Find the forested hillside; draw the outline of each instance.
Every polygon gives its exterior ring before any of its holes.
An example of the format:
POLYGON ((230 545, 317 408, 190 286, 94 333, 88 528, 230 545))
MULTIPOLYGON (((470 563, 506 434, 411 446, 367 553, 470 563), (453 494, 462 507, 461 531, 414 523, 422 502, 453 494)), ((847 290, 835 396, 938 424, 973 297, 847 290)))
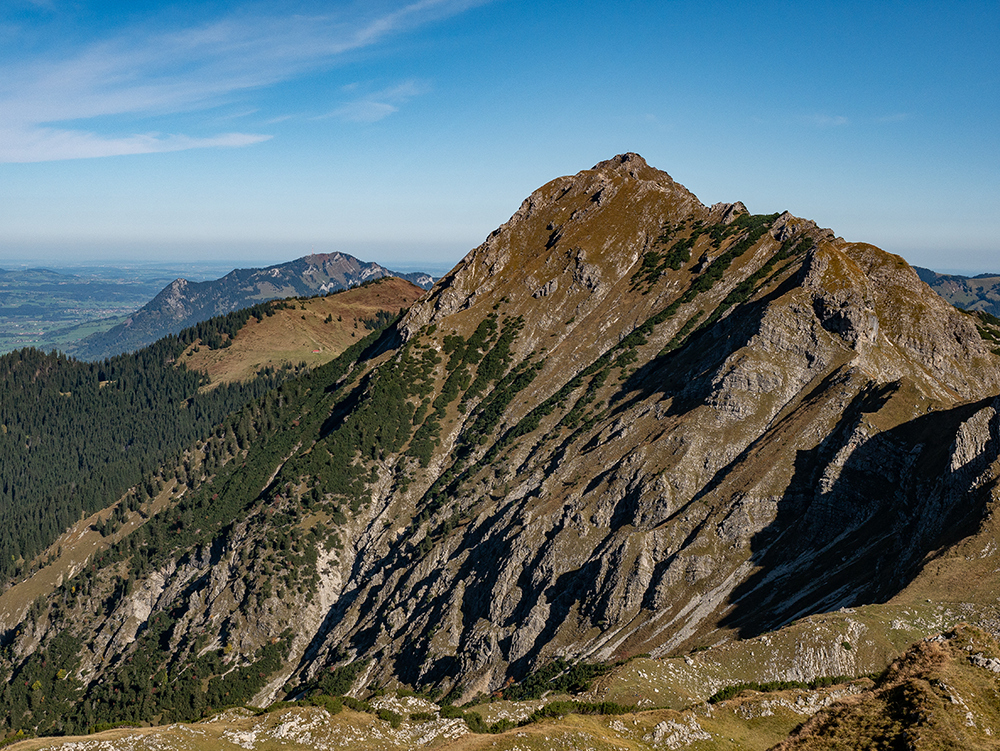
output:
POLYGON ((289 377, 329 359, 374 329, 381 329, 423 292, 418 287, 390 276, 313 298, 268 301, 204 321, 141 350, 92 363, 34 349, 17 350, 0 357, 0 378, 4 384, 0 407, 0 582, 30 570, 32 559, 73 523, 116 501, 129 488, 136 486, 140 492, 129 501, 129 511, 157 489, 147 478, 164 464, 177 466, 181 450, 207 435, 227 417, 289 377), (282 322, 278 336, 308 308, 311 318, 318 318, 330 343, 326 351, 291 360, 294 349, 256 365, 243 363, 251 357, 261 360, 260 338, 272 320, 282 322), (222 375, 208 384, 213 365, 222 375), (230 370, 244 373, 240 379, 225 377, 230 370), (244 331, 253 322, 253 334, 244 331))
MULTIPOLYGON (((246 607, 260 622, 270 621, 275 604, 316 593, 317 546, 342 547, 344 540, 316 517, 342 523, 352 503, 325 499, 317 493, 292 498, 282 483, 268 483, 275 465, 301 442, 304 431, 321 429, 326 415, 323 405, 357 396, 356 384, 344 374, 380 351, 381 326, 334 361, 288 380, 229 416, 190 451, 141 484, 127 498, 126 508, 136 508, 148 500, 151 488, 176 479, 172 507, 153 516, 59 588, 54 599, 36 601, 17 628, 0 634, 4 648, 31 638, 41 629, 53 637, 44 648, 16 667, 0 665, 0 703, 7 709, 0 718, 3 733, 27 732, 46 734, 81 733, 105 723, 192 720, 215 708, 249 703, 286 659, 293 635, 290 629, 256 649, 246 663, 232 671, 228 654, 251 636, 230 623, 228 649, 206 649, 206 638, 180 638, 181 622, 188 617, 181 606, 156 615, 135 637, 138 650, 119 677, 94 683, 80 679, 80 672, 102 646, 79 639, 75 624, 84 619, 108 623, 144 576, 173 560, 197 569, 223 553, 218 543, 227 536, 245 534, 247 518, 255 525, 240 546, 258 562, 240 573, 245 582, 246 607), (312 519, 306 531, 301 522, 312 519)), ((366 417, 352 421, 356 433, 372 435, 367 445, 382 438, 382 420, 395 424, 409 415, 388 412, 382 399, 374 399, 364 411, 366 417)), ((330 466, 333 484, 362 488, 368 475, 349 465, 353 450, 345 445, 342 465, 330 466)))
POLYGON ((249 401, 268 391, 296 369, 270 370, 252 381, 203 390, 207 377, 175 362, 186 347, 199 340, 207 347, 224 347, 250 315, 265 316, 285 302, 265 304, 198 325, 138 352, 91 364, 29 348, 0 356, 0 377, 4 385, 0 400, 0 576, 4 581, 19 573, 70 524, 116 501, 129 487, 136 485, 179 452, 249 401))

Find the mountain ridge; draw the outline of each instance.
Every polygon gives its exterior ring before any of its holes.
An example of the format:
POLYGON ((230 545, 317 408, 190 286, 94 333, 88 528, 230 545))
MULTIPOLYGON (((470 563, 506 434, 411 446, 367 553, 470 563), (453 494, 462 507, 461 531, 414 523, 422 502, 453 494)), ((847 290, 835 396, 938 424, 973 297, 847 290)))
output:
POLYGON ((181 354, 186 368, 206 373, 213 383, 247 380, 263 370, 297 366, 316 367, 331 360, 373 329, 396 317, 422 295, 424 290, 403 279, 387 276, 346 289, 313 297, 291 298, 275 304, 268 315, 251 318, 217 347, 213 348, 203 341, 195 341, 181 354))
MULTIPOLYGON (((80 640, 79 697, 145 722, 194 716, 232 695, 261 704, 342 684, 355 694, 402 685, 458 701, 499 692, 559 660, 607 664, 646 653, 688 677, 678 694, 693 702, 708 699, 727 668, 762 682, 869 673, 886 666, 903 635, 913 639, 960 613, 988 622, 998 589, 987 576, 969 603, 947 586, 991 532, 1000 474, 1000 363, 972 319, 931 293, 903 259, 785 213, 752 216, 740 202, 705 207, 688 190, 632 153, 545 184, 393 326, 233 416, 164 481, 164 508, 115 545, 62 607, 43 603, 22 628, 6 621, 13 669, 31 679, 27 659, 64 632, 80 640), (153 674, 163 676, 157 696, 141 693, 153 674), (179 678, 190 669, 208 682, 207 690, 179 678)), ((984 546, 977 566, 995 566, 997 551, 984 546)))
POLYGON ((170 283, 148 303, 111 330, 91 335, 67 348, 67 353, 81 359, 98 360, 123 352, 137 350, 168 334, 175 334, 206 319, 238 310, 271 299, 322 294, 355 286, 369 280, 391 276, 399 277, 426 289, 434 282, 429 275, 421 273, 396 273, 372 262, 364 262, 347 254, 337 252, 326 254, 312 254, 292 261, 263 268, 235 269, 218 280, 194 282, 179 278, 170 283))
POLYGON ((972 277, 954 274, 942 274, 922 267, 914 267, 920 278, 936 292, 954 305, 966 310, 985 312, 995 317, 1000 315, 1000 274, 983 273, 972 277))

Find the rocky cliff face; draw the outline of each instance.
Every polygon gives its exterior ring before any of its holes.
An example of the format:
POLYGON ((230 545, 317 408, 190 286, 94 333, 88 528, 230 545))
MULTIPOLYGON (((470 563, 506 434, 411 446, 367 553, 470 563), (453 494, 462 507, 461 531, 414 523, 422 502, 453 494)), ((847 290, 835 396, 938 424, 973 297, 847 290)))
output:
MULTIPOLYGON (((247 513, 137 581, 103 619, 80 627, 95 646, 86 663, 90 677, 112 674, 159 611, 175 614, 168 644, 198 652, 227 646, 226 663, 236 665, 291 628, 288 656, 255 697, 260 702, 320 679, 330 667, 369 659, 356 685, 394 681, 468 695, 494 690, 559 656, 602 662, 646 652, 658 657, 692 647, 754 636, 809 615, 887 600, 909 585, 930 556, 976 532, 986 517, 998 473, 1000 360, 984 342, 976 321, 929 292, 906 262, 869 245, 848 242, 791 214, 751 215, 741 203, 703 206, 688 190, 632 153, 542 186, 352 367, 288 392, 276 409, 288 409, 284 444, 263 436, 237 459, 261 468, 263 480, 200 489, 206 499, 241 492, 247 513), (306 560, 293 582, 266 547, 277 514, 300 533, 335 527, 335 544, 305 535, 291 547, 306 560)), ((780 670, 805 679, 837 662, 794 665, 792 656, 780 670)))

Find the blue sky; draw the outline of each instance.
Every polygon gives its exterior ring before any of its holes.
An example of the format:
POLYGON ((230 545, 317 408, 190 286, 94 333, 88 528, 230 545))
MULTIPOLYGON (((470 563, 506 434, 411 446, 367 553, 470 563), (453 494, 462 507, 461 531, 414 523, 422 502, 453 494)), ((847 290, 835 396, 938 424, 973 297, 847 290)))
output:
POLYGON ((72 0, 0 0, 0 264, 105 260, 218 259, 245 266, 277 263, 309 253, 339 250, 397 267, 449 267, 514 212, 525 195, 554 177, 577 172, 618 153, 635 150, 707 202, 742 200, 756 214, 789 209, 851 240, 871 242, 926 267, 967 272, 1000 271, 995 223, 1000 202, 1000 54, 1000 2, 949 2, 531 2, 516 0, 404 0, 175 3, 72 0))

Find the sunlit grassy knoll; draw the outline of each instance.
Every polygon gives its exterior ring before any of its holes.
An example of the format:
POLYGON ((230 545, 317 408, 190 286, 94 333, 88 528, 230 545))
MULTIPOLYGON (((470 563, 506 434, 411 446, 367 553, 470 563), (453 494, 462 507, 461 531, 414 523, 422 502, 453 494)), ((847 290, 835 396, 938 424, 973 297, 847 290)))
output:
POLYGON ((261 320, 251 318, 227 347, 213 350, 196 344, 188 348, 179 360, 189 368, 206 372, 213 383, 247 380, 266 367, 279 368, 286 364, 295 365, 302 363, 314 367, 328 362, 369 333, 363 320, 374 318, 381 310, 394 314, 411 305, 425 291, 399 278, 386 278, 375 283, 327 296, 288 301, 288 306, 261 320))

